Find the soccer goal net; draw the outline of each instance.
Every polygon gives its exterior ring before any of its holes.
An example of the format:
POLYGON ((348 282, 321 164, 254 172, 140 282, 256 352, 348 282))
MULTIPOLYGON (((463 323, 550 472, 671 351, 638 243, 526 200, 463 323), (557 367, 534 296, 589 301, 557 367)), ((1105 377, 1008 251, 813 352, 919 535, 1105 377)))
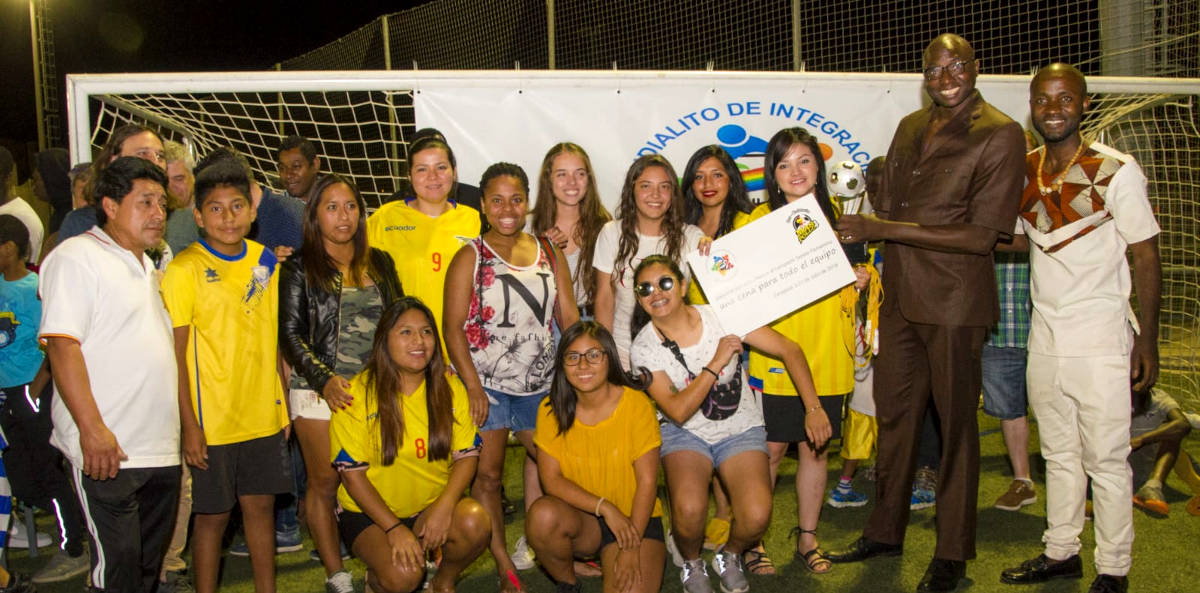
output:
MULTIPOLYGON (((72 160, 81 162, 106 141, 113 129, 127 122, 147 123, 201 155, 218 146, 229 146, 246 155, 260 180, 277 187, 275 150, 284 135, 295 134, 319 141, 324 170, 350 176, 359 186, 371 206, 379 206, 406 180, 406 146, 415 129, 427 124, 418 120, 413 100, 430 81, 458 81, 469 87, 473 76, 492 84, 533 89, 558 77, 581 76, 578 72, 507 73, 433 72, 412 73, 355 71, 73 76, 68 79, 72 160)), ((1200 404, 1200 376, 1197 372, 1197 354, 1200 349, 1200 184, 1200 136, 1196 103, 1200 87, 1194 80, 1091 78, 1093 105, 1084 125, 1087 135, 1136 157, 1146 172, 1151 199, 1163 230, 1160 240, 1164 276, 1161 321, 1162 382, 1192 404, 1200 404)), ((679 73, 648 73, 643 77, 659 79, 666 85, 679 73)), ((897 75, 897 83, 918 89, 915 75, 897 75)), ((815 86, 800 73, 774 75, 796 77, 797 85, 815 86)), ((619 89, 621 74, 590 72, 591 77, 609 75, 619 89)), ((627 159, 608 169, 621 175, 627 159)), ((874 149, 880 154, 886 147, 886 139, 874 149)), ((536 185, 536 165, 528 174, 536 185)), ((523 138, 512 138, 507 141, 519 146, 523 138)), ((894 121, 881 134, 889 137, 894 121)), ((722 73, 707 73, 718 79, 722 73)))

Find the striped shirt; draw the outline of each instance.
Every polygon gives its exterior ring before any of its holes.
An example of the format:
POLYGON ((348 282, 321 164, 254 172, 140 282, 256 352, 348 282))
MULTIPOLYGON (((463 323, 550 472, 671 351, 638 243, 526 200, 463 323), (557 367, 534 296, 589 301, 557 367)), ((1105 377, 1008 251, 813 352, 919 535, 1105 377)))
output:
POLYGON ((1028 343, 1031 305, 1030 294, 1030 273, 1028 253, 1004 252, 995 252, 995 273, 999 299, 1000 317, 988 336, 987 344, 994 347, 1015 348, 1026 348, 1028 343))

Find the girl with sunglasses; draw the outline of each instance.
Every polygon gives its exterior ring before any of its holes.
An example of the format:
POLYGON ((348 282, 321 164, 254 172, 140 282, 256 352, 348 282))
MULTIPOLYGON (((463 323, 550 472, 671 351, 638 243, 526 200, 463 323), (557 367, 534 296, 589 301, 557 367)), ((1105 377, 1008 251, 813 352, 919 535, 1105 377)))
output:
POLYGON ((642 391, 647 378, 627 375, 616 361, 617 352, 611 334, 600 324, 585 320, 565 330, 556 358, 553 389, 539 413, 535 441, 538 447, 538 469, 546 494, 532 505, 526 517, 526 534, 545 570, 558 583, 558 592, 578 592, 579 588, 572 562, 575 557, 601 557, 604 591, 648 593, 660 590, 665 552, 661 505, 656 496, 660 438, 654 406, 642 391))
MULTIPOLYGON (((724 333, 713 309, 707 305, 691 306, 684 303, 683 275, 673 260, 662 256, 650 256, 636 268, 634 289, 639 304, 651 318, 635 339, 631 354, 633 365, 651 370, 652 380, 648 391, 666 420, 661 425, 663 463, 670 497, 673 538, 684 560, 680 579, 688 593, 706 593, 712 590, 700 552, 707 512, 708 488, 714 469, 728 489, 734 517, 728 542, 716 551, 712 564, 725 593, 743 593, 749 589, 742 565, 741 554, 761 540, 768 525, 772 501, 762 410, 750 390, 741 361, 743 339, 724 333)), ((781 358, 807 406, 819 405, 808 365, 801 347, 766 326, 744 336, 746 344, 781 358)), ((813 415, 805 427, 812 441, 824 443, 832 432, 827 419, 813 415)))

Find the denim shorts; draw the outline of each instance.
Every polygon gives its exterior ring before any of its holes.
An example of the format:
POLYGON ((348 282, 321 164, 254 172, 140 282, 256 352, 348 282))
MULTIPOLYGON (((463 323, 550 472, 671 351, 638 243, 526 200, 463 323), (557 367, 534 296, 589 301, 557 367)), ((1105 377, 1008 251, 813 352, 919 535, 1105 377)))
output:
POLYGON ((532 431, 536 428, 538 413, 541 404, 548 395, 549 391, 525 396, 516 396, 484 387, 484 390, 489 400, 488 415, 486 421, 479 430, 480 433, 502 429, 508 429, 513 432, 532 431))
POLYGON ((1026 372, 1027 350, 1023 348, 1007 348, 995 347, 985 344, 982 353, 982 376, 984 411, 989 415, 1002 420, 1010 420, 1025 417, 1027 412, 1026 372))
POLYGON ((665 422, 660 425, 662 443, 660 451, 663 458, 677 451, 694 451, 705 456, 711 461, 714 468, 720 467, 726 460, 746 451, 760 451, 766 454, 766 432, 763 426, 752 427, 741 433, 726 438, 714 444, 710 444, 686 430, 670 422, 665 422))

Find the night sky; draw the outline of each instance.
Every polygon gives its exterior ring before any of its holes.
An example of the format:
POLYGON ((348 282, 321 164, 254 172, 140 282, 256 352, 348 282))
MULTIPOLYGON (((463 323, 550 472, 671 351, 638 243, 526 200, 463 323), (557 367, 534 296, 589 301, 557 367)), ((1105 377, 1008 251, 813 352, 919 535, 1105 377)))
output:
MULTIPOLYGON (((306 8, 303 2, 209 0, 204 2, 147 0, 48 0, 55 43, 60 102, 67 73, 254 70, 271 69, 273 65, 329 43, 386 13, 394 12, 425 2, 365 0, 321 4, 321 9, 306 8)), ((32 57, 27 0, 0 0, 0 142, 8 146, 37 140, 33 86, 32 57)))

